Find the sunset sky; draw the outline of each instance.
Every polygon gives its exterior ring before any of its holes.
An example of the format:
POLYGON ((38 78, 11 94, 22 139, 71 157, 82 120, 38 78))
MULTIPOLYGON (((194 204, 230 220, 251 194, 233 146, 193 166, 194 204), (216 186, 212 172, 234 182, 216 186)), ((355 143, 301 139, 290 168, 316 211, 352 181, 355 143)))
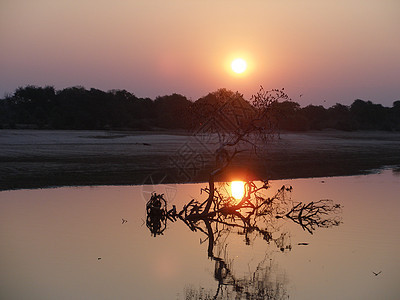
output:
POLYGON ((151 97, 179 93, 193 100, 222 87, 243 93, 247 99, 258 90, 260 85, 267 89, 284 87, 291 98, 304 106, 309 104, 331 106, 338 102, 348 105, 358 98, 389 106, 396 100, 400 100, 400 0, 336 0, 332 1, 310 0, 241 0, 157 0, 0 0, 0 99, 7 93, 13 93, 17 87, 30 84, 41 86, 50 85, 60 89, 76 85, 104 90, 125 89, 139 97, 151 97), (237 57, 245 58, 248 68, 243 74, 234 74, 230 68, 231 61, 237 57))

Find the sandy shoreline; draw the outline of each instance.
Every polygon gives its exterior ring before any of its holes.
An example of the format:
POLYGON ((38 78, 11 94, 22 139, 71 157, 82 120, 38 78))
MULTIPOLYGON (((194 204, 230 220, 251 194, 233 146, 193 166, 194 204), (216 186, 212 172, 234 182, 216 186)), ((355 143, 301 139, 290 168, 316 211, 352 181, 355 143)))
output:
MULTIPOLYGON (((211 153, 216 146, 205 137, 193 136, 163 132, 114 132, 92 131, 52 131, 30 130, 0 130, 0 190, 65 186, 155 184, 161 182, 197 182, 206 181, 213 161, 211 153)), ((400 167, 400 133, 376 132, 353 132, 323 131, 325 132, 289 133, 281 134, 281 138, 273 141, 269 144, 267 151, 258 156, 249 156, 249 153, 239 155, 232 169, 244 171, 252 176, 274 179, 335 176, 362 174, 387 166, 400 167)))

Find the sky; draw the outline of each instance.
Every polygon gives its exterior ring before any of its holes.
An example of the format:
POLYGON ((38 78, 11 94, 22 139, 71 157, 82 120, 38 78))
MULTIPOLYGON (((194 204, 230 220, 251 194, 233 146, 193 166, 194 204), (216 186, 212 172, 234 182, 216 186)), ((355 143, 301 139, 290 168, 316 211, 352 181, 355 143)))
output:
POLYGON ((124 89, 140 97, 154 97, 178 93, 194 101, 220 88, 242 92, 247 100, 262 86, 266 89, 283 88, 293 100, 304 106, 311 104, 329 107, 337 103, 348 105, 358 98, 391 107, 393 102, 400 99, 400 0, 394 0, 223 0, 10 0, 0 0, 0 98, 26 85, 53 86, 57 89, 75 86, 105 90, 124 89), (240 76, 231 71, 230 64, 236 56, 245 59, 249 68, 240 76))

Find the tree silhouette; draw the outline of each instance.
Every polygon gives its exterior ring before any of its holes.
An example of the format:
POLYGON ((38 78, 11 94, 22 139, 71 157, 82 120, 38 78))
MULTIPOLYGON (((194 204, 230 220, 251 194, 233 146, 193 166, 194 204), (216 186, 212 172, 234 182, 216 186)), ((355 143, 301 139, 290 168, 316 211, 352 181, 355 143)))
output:
MULTIPOLYGON (((59 129, 140 129, 144 130, 164 128, 169 129, 195 129, 210 121, 210 115, 217 110, 226 110, 223 115, 238 118, 232 123, 223 121, 224 133, 237 128, 234 124, 243 122, 243 110, 253 115, 259 108, 256 99, 245 100, 242 94, 223 88, 210 93, 194 102, 189 101, 184 95, 175 94, 156 97, 154 101, 148 98, 139 98, 125 90, 111 90, 106 92, 93 88, 88 90, 81 86, 68 87, 62 90, 56 90, 50 86, 40 87, 30 85, 17 88, 13 94, 0 99, 0 128, 36 128, 59 129)), ((273 103, 270 107, 270 121, 274 120, 276 129, 294 131, 319 130, 330 128, 341 130, 377 130, 396 131, 400 130, 400 117, 398 101, 394 101, 393 107, 389 108, 381 105, 359 99, 355 100, 351 106, 337 104, 327 109, 321 106, 311 105, 301 108, 299 103, 293 101, 288 97, 273 103)), ((283 92, 283 90, 260 91, 259 94, 266 93, 271 97, 276 93, 283 92)), ((221 132, 218 124, 213 124, 219 128, 214 132, 221 132)), ((221 121, 215 118, 214 123, 221 121)))
POLYGON ((185 96, 178 94, 173 94, 168 96, 157 97, 154 102, 154 112, 157 122, 157 126, 164 128, 174 128, 172 129, 181 128, 189 128, 190 123, 187 113, 190 109, 191 103, 185 96))

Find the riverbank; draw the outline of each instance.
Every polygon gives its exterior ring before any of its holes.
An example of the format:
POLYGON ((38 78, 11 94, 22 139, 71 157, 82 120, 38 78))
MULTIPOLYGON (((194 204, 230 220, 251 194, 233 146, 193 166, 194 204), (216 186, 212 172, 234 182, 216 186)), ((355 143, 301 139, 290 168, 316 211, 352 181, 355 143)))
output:
MULTIPOLYGON (((0 130, 0 190, 55 187, 62 186, 156 184, 162 182, 196 182, 207 181, 214 159, 212 153, 216 145, 206 136, 186 135, 182 133, 156 132, 65 131, 24 130, 0 130)), ((238 155, 228 176, 242 172, 253 178, 262 178, 277 179, 365 174, 386 166, 400 167, 400 134, 384 132, 356 132, 322 131, 323 132, 284 133, 269 143, 267 148, 258 155, 251 155, 249 151, 238 155)))

